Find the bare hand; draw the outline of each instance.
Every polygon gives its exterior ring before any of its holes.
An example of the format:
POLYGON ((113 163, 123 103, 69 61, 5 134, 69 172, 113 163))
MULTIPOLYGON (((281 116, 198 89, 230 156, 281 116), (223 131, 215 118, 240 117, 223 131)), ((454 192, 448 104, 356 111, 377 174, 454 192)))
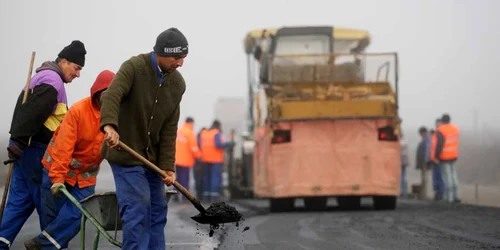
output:
POLYGON ((117 145, 118 147, 119 139, 119 135, 113 127, 114 126, 108 125, 107 124, 104 128, 105 136, 104 140, 110 148, 115 148, 117 145))
POLYGON ((64 187, 64 184, 62 183, 54 183, 51 187, 50 189, 52 194, 56 196, 58 196, 60 191, 58 190, 62 187, 64 187))
POLYGON ((164 178, 163 181, 167 186, 170 186, 175 182, 176 178, 175 173, 173 171, 169 170, 162 170, 166 173, 167 177, 164 178))

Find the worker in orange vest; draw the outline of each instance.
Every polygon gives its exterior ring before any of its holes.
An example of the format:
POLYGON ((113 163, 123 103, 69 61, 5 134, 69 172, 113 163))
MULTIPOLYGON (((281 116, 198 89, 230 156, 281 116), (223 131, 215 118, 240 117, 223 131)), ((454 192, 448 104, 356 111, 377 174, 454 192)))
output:
POLYGON ((202 162, 205 164, 203 174, 204 178, 203 185, 204 190, 203 197, 206 200, 215 200, 219 199, 221 192, 222 166, 224 162, 224 149, 234 146, 234 141, 225 142, 222 136, 221 129, 221 122, 215 119, 210 129, 203 131, 200 136, 201 140, 202 162))
MULTIPOLYGON (((203 170, 204 164, 201 159, 201 157, 195 160, 195 165, 193 169, 193 173, 195 184, 196 194, 198 197, 202 197, 203 193, 203 170)), ((203 126, 198 133, 196 138, 197 138, 198 147, 201 148, 201 133, 207 129, 203 126)))
MULTIPOLYGON (((179 183, 186 188, 189 189, 189 177, 191 168, 195 165, 195 159, 200 158, 201 156, 201 152, 198 146, 194 129, 194 119, 191 117, 187 117, 184 124, 177 131, 175 160, 176 176, 179 183)), ((179 194, 179 201, 182 201, 182 194, 179 194)))
POLYGON ((439 165, 445 186, 444 199, 451 203, 459 203, 460 201, 458 194, 458 180, 456 170, 456 163, 459 153, 459 130, 457 126, 450 123, 450 117, 448 114, 444 114, 441 119, 442 124, 437 129, 436 136, 437 134, 437 141, 435 153, 435 162, 439 165))
POLYGON ((103 159, 99 152, 105 135, 100 131, 100 97, 103 91, 107 89, 115 74, 108 70, 104 70, 97 77, 90 91, 92 95, 75 103, 68 111, 63 121, 52 136, 42 160, 43 168, 43 177, 40 189, 41 193, 42 208, 41 218, 47 225, 41 234, 24 242, 26 249, 67 249, 69 242, 80 230, 81 211, 68 199, 59 193, 61 187, 65 187, 77 201, 94 194, 97 177, 103 159))
MULTIPOLYGON (((431 130, 431 137, 430 156, 430 160, 428 164, 431 167, 432 171, 433 186, 434 196, 434 200, 442 200, 444 194, 445 188, 440 169, 439 164, 436 164, 436 160, 435 154, 437 143, 437 135, 435 131, 436 130, 431 130)), ((435 129, 437 129, 441 124, 441 118, 438 118, 435 123, 435 129)))

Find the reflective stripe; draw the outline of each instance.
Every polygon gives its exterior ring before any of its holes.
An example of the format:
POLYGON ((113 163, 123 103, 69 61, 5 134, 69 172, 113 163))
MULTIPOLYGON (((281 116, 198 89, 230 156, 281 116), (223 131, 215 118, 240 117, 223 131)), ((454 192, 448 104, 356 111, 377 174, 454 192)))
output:
POLYGON ((75 159, 73 158, 71 161, 70 165, 74 167, 75 168, 79 168, 83 166, 83 164, 75 159))
POLYGON ((9 248, 11 244, 10 241, 3 237, 0 237, 0 241, 3 242, 8 245, 9 248))
POLYGON ((81 174, 82 176, 82 178, 87 179, 87 178, 96 177, 99 171, 99 166, 93 166, 91 167, 85 172, 81 174))
POLYGON ((449 146, 451 147, 444 148, 443 147, 442 152, 451 151, 455 151, 459 148, 455 146, 449 146))
POLYGON ((71 177, 75 177, 76 176, 76 172, 72 169, 70 169, 67 174, 67 176, 71 177))
POLYGON ((43 231, 42 234, 54 245, 57 249, 61 249, 61 246, 57 243, 55 239, 49 235, 46 231, 43 231))
POLYGON ((49 142, 49 146, 54 146, 54 139, 52 138, 49 142))
POLYGON ((177 133, 177 140, 181 142, 187 143, 188 141, 189 140, 180 133, 177 133))
MULTIPOLYGON (((85 179, 97 176, 100 169, 99 165, 92 165, 94 166, 90 166, 85 172, 80 173, 80 174, 84 180, 85 179)), ((70 169, 67 175, 70 177, 75 177, 76 175, 76 171, 72 169, 70 169)))
POLYGON ((49 153, 47 152, 49 151, 45 151, 44 157, 46 160, 46 162, 50 164, 51 162, 52 164, 52 159, 49 153))

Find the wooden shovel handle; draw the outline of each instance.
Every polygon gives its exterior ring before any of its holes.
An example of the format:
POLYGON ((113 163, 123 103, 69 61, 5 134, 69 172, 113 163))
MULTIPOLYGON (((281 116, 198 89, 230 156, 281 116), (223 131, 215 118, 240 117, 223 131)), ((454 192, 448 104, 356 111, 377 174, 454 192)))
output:
MULTIPOLYGON (((6 180, 4 190, 2 197, 2 201, 0 207, 0 225, 2 224, 4 211, 9 190, 10 186, 14 160, 10 160, 4 161, 4 165, 10 164, 6 178, 6 180)), ((28 94, 32 72, 34 65, 34 64, 36 53, 37 52, 33 51, 31 57, 28 75, 27 78, 24 90, 24 93, 22 103, 23 105, 26 101, 28 96, 28 94)), ((30 139, 31 141, 31 136, 30 139)))
MULTIPOLYGON (((158 174, 163 178, 164 178, 168 177, 166 173, 151 162, 136 152, 128 146, 122 142, 120 140, 118 146, 126 151, 142 162, 148 167, 154 171, 158 174)), ((199 200, 198 200, 185 188, 176 181, 173 184, 175 188, 179 190, 200 212, 200 213, 205 214, 206 211, 201 204, 199 200)))

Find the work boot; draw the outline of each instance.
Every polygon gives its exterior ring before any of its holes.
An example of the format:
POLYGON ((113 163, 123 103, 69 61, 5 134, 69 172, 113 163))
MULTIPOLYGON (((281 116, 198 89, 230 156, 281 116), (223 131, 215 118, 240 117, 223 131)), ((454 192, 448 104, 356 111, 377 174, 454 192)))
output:
POLYGON ((40 250, 42 249, 38 237, 34 237, 34 238, 27 240, 24 243, 24 247, 25 245, 26 250, 40 250))

